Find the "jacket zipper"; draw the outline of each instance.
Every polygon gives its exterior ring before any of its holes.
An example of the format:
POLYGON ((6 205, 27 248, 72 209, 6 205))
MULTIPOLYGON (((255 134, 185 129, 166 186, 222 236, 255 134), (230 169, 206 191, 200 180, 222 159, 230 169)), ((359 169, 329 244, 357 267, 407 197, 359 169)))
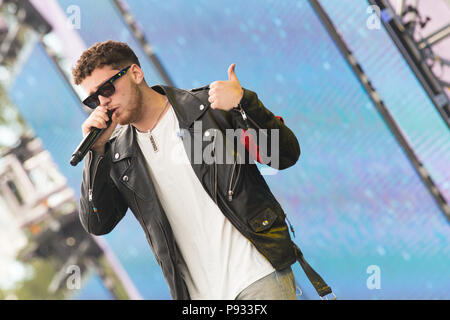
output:
MULTIPOLYGON (((91 176, 90 172, 89 172, 88 179, 88 201, 91 202, 92 200, 92 195, 91 180, 91 176)), ((92 164, 93 155, 92 154, 92 150, 91 153, 89 161, 89 167, 88 165, 89 170, 92 164)))
POLYGON ((217 205, 217 163, 215 149, 216 139, 217 131, 215 128, 214 132, 213 141, 213 145, 214 163, 214 198, 217 205))
MULTIPOLYGON (((88 198, 89 202, 92 202, 93 198, 93 187, 95 182, 95 178, 97 169, 100 162, 103 158, 103 156, 99 156, 99 158, 95 164, 95 166, 93 171, 93 175, 92 184, 91 181, 91 175, 89 175, 89 181, 88 198)), ((92 163, 92 158, 89 165, 89 167, 90 167, 92 163)))
POLYGON ((246 113, 245 112, 240 104, 239 105, 239 110, 241 114, 244 121, 248 120, 247 119, 246 113))
MULTIPOLYGON (((259 128, 259 133, 265 135, 267 138, 267 134, 264 130, 263 132, 261 126, 258 125, 256 121, 246 114, 240 103, 237 108, 237 109, 241 114, 243 119, 244 119, 246 126, 246 130, 244 131, 247 131, 249 127, 248 125, 247 118, 258 130, 259 128)), ((258 141, 259 143, 260 139, 258 139, 258 141)))
POLYGON ((247 119, 251 121, 256 128, 261 129, 261 126, 260 126, 249 116, 245 113, 244 109, 243 109, 241 104, 240 103, 236 109, 240 112, 242 117, 246 124, 248 130, 248 128, 247 119))
MULTIPOLYGON (((239 178, 240 173, 241 165, 238 166, 238 170, 235 181, 234 185, 232 185, 234 173, 236 168, 237 163, 235 158, 235 160, 233 165, 233 169, 232 171, 230 180, 227 195, 228 193, 228 201, 231 202, 233 197, 234 192, 239 178)), ((238 156, 239 158, 239 153, 238 156)))
MULTIPOLYGON (((234 192, 237 184, 240 173, 241 166, 239 165, 234 185, 233 184, 233 179, 237 163, 236 162, 236 158, 234 161, 233 168, 229 182, 228 187, 227 196, 228 194, 228 201, 231 202, 233 197, 234 192)), ((216 139, 217 133, 217 129, 214 129, 213 144, 214 166, 214 197, 216 204, 217 202, 217 192, 218 188, 217 187, 218 183, 217 174, 217 162, 215 150, 216 139)), ((239 152, 236 156, 240 157, 239 152)))

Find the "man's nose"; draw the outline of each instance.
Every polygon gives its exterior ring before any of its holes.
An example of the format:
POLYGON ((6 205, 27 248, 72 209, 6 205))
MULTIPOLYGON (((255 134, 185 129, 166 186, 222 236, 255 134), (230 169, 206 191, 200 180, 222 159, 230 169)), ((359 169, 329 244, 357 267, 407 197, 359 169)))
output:
POLYGON ((98 98, 101 106, 106 106, 111 102, 111 98, 107 98, 100 95, 98 95, 98 98))

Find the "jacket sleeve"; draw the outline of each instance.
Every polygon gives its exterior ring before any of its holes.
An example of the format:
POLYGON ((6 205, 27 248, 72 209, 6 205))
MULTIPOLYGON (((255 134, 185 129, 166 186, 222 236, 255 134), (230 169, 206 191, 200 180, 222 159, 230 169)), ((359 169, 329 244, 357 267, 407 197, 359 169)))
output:
POLYGON ((108 142, 105 149, 105 154, 101 155, 91 150, 86 156, 81 188, 80 207, 79 215, 82 225, 87 232, 96 235, 102 235, 110 232, 124 216, 128 208, 126 203, 114 184, 110 177, 110 173, 112 162, 108 146, 108 142))
POLYGON ((230 110, 233 115, 232 119, 235 129, 241 128, 243 131, 241 135, 241 141, 249 152, 258 162, 266 164, 276 169, 280 170, 288 168, 294 165, 299 158, 301 152, 299 143, 293 132, 284 124, 284 120, 280 117, 275 115, 263 105, 256 93, 247 89, 243 88, 244 92, 243 96, 238 106, 230 110))

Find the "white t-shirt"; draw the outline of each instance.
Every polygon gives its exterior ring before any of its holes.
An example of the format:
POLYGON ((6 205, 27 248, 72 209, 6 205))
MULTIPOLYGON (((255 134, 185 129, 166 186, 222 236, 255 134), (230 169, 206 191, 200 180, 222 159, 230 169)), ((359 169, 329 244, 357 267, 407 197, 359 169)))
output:
POLYGON ((181 139, 177 134, 180 130, 178 120, 170 103, 168 109, 152 132, 158 148, 158 152, 154 152, 148 133, 137 132, 137 141, 146 159, 150 174, 160 201, 173 231, 175 239, 183 257, 185 264, 181 271, 186 283, 191 299, 232 300, 246 287, 275 270, 270 263, 228 220, 217 205, 205 190, 196 175, 190 163, 181 139))

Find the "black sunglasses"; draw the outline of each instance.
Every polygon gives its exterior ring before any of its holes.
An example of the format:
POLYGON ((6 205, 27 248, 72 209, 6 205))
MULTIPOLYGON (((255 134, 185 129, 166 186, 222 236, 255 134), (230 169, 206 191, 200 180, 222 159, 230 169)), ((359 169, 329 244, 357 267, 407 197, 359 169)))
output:
POLYGON ((90 108, 94 109, 101 104, 100 103, 98 96, 100 95, 107 98, 113 95, 115 91, 115 86, 114 88, 113 82, 125 74, 126 74, 127 70, 132 66, 130 65, 120 71, 108 80, 101 85, 100 86, 97 90, 97 91, 90 95, 85 99, 83 100, 83 104, 84 104, 90 108))

